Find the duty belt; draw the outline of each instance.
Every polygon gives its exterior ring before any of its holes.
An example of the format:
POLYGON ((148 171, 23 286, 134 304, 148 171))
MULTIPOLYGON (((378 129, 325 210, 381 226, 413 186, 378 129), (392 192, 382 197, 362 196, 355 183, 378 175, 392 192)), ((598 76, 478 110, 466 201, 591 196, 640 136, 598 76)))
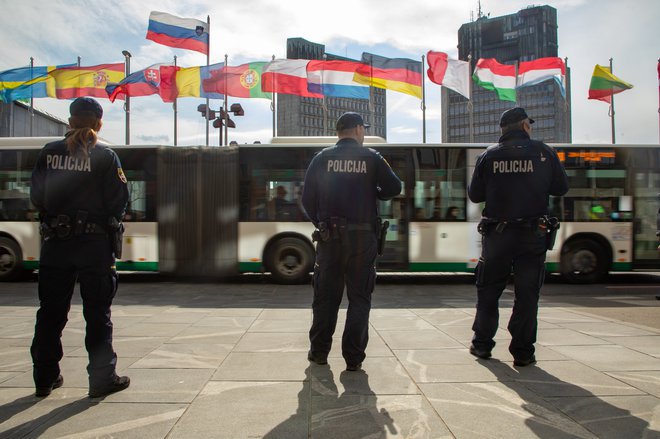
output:
POLYGON ((77 214, 74 220, 68 215, 60 214, 61 215, 47 217, 40 225, 40 233, 45 241, 54 238, 62 240, 70 239, 71 237, 86 234, 99 234, 104 235, 108 233, 107 228, 100 224, 86 221, 86 215, 77 214))

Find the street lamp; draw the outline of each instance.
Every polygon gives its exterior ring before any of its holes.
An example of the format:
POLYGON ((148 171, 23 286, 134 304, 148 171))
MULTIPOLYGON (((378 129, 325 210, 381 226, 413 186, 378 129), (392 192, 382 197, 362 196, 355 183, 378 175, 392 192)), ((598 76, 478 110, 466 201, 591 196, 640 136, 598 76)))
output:
MULTIPOLYGON (((201 104, 197 107, 197 111, 200 112, 202 117, 207 118, 207 120, 213 120, 212 126, 215 128, 219 128, 219 146, 223 146, 223 132, 222 134, 223 127, 230 128, 236 128, 235 122, 230 118, 228 113, 223 108, 219 108, 219 110, 209 110, 205 104, 201 104)), ((243 116, 245 113, 240 103, 230 105, 229 112, 234 114, 236 116, 243 116)))
MULTIPOLYGON (((124 106, 125 114, 125 141, 126 145, 130 145, 130 97, 126 93, 124 106)), ((128 77, 130 74, 130 59, 132 56, 130 52, 124 49, 122 52, 125 58, 125 77, 128 77)))

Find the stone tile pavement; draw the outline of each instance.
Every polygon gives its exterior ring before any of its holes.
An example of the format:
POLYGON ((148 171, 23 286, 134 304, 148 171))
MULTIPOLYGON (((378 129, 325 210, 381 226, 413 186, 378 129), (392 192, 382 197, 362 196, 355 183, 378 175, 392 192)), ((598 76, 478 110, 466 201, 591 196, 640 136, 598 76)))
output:
MULTIPOLYGON (((604 318, 544 296, 541 303, 536 366, 516 369, 507 350, 509 336, 505 328, 512 303, 510 291, 504 293, 496 348, 490 361, 477 360, 468 353, 474 307, 474 287, 466 281, 431 283, 379 284, 373 298, 369 346, 363 372, 347 372, 339 349, 345 309, 340 312, 340 321, 328 366, 311 365, 306 359, 311 298, 310 286, 282 286, 253 281, 230 283, 186 283, 138 281, 122 283, 113 308, 119 372, 131 376, 131 388, 102 399, 88 399, 83 319, 79 299, 75 298, 63 336, 65 356, 61 364, 65 385, 44 399, 34 398, 29 351, 37 303, 35 282, 0 284, 0 438, 134 438, 138 439, 257 438, 613 438, 660 438, 660 329, 604 318)), ((631 298, 640 306, 655 306, 660 320, 660 304, 650 295, 631 298)))

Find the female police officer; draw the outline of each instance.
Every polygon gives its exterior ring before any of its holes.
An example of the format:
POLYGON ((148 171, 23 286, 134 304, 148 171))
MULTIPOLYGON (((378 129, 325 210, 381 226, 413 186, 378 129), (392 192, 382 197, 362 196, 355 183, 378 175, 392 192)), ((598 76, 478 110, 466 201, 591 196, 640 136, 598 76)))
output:
POLYGON ((103 110, 99 103, 92 98, 77 98, 70 106, 69 131, 64 139, 45 145, 38 157, 32 176, 31 201, 40 213, 42 237, 38 291, 40 303, 31 350, 36 396, 46 396, 63 384, 59 363, 63 355, 61 337, 65 325, 76 280, 79 280, 86 328, 85 346, 88 352, 89 397, 98 397, 122 390, 129 386, 130 378, 117 376, 115 372, 117 358, 112 346, 112 323, 110 317, 110 307, 117 289, 117 277, 115 269, 115 254, 111 245, 110 236, 125 210, 128 198, 127 182, 116 154, 109 148, 97 143, 97 132, 101 129, 103 110))

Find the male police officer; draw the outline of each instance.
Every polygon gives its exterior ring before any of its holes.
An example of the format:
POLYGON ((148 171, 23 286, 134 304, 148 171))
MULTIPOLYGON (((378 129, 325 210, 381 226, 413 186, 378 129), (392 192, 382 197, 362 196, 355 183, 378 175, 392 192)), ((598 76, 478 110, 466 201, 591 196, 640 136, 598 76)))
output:
POLYGON ((59 363, 63 355, 61 337, 65 325, 75 284, 79 280, 86 328, 85 345, 88 352, 89 397, 99 397, 128 388, 130 378, 117 376, 115 372, 117 357, 112 346, 112 323, 110 317, 110 306, 117 290, 115 258, 119 252, 117 241, 121 242, 120 223, 128 201, 127 181, 115 151, 98 143, 97 133, 102 125, 103 109, 97 101, 91 98, 84 97, 74 100, 70 106, 70 130, 64 139, 45 145, 38 157, 32 175, 31 200, 40 213, 42 237, 38 290, 40 303, 31 350, 36 396, 44 397, 63 384, 59 363))
POLYGON ((468 192, 470 199, 476 203, 486 201, 480 228, 482 235, 482 254, 476 269, 477 301, 477 310, 473 326, 474 334, 470 351, 472 355, 485 359, 489 358, 495 343, 493 339, 498 327, 498 301, 505 287, 512 268, 515 275, 515 300, 508 329, 512 337, 509 349, 514 358, 514 366, 525 366, 536 363, 534 345, 536 340, 538 300, 545 273, 544 266, 549 230, 554 224, 547 218, 549 195, 560 196, 568 191, 567 177, 555 151, 540 141, 530 140, 531 127, 534 121, 528 117, 524 109, 517 107, 504 112, 500 118, 501 136, 498 144, 490 147, 478 157, 468 192))
POLYGON ((373 149, 362 147, 365 129, 369 127, 358 113, 346 112, 338 119, 336 125, 339 140, 335 146, 327 148, 314 157, 306 173, 302 199, 303 206, 308 216, 317 228, 317 249, 314 277, 313 322, 309 333, 311 346, 308 356, 309 361, 326 365, 337 321, 337 317, 345 283, 349 302, 346 322, 342 340, 342 353, 349 371, 359 370, 364 359, 368 338, 368 321, 375 280, 375 269, 374 264, 377 254, 377 201, 393 198, 401 192, 401 182, 381 155, 373 149))

